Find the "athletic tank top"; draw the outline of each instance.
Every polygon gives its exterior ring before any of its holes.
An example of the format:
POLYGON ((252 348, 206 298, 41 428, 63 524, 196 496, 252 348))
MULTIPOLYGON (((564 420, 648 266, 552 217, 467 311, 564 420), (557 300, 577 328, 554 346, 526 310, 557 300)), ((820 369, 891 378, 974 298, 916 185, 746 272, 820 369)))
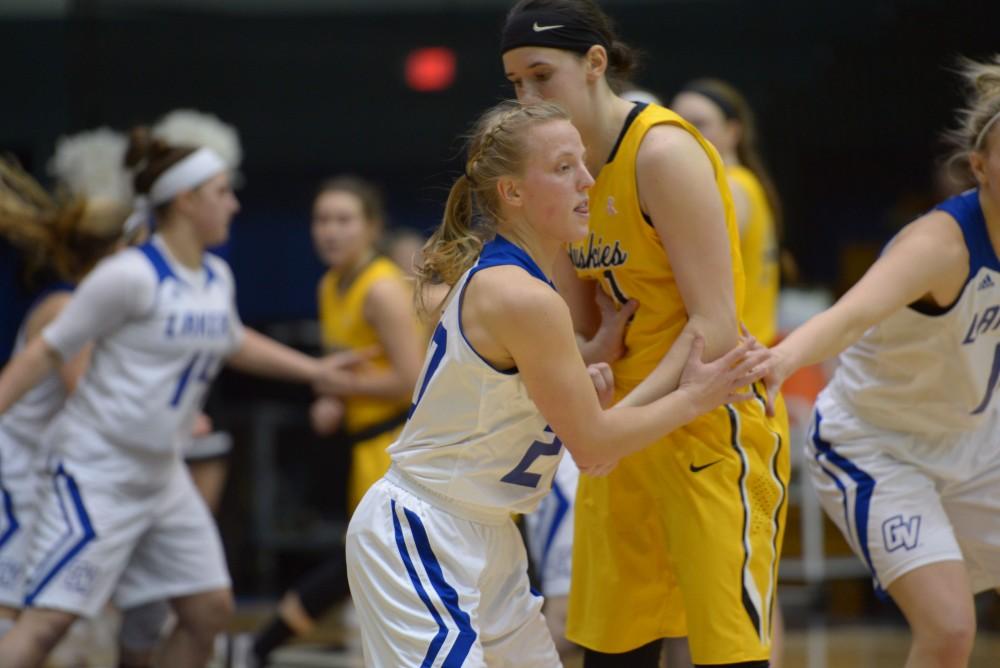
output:
MULTIPOLYGON (((337 271, 330 270, 322 277, 319 288, 319 317, 324 347, 328 350, 358 349, 381 344, 377 333, 364 317, 364 304, 372 285, 381 280, 405 281, 404 274, 392 261, 383 257, 375 257, 359 274, 343 292, 337 289, 341 276, 337 271)), ((356 432, 406 412, 408 403, 405 399, 397 400, 357 396, 344 397, 345 409, 344 426, 349 433, 356 432)), ((378 367, 389 368, 389 359, 381 353, 372 363, 378 367)), ((421 331, 415 324, 414 331, 421 331)))
POLYGON ((989 237, 977 190, 972 190, 942 202, 936 209, 950 215, 960 225, 969 253, 969 274, 959 296, 949 308, 937 309, 916 304, 900 309, 867 331, 863 337, 841 354, 839 367, 827 390, 864 420, 882 428, 911 433, 966 431, 976 428, 996 406, 994 396, 1000 374, 1000 263, 989 237))
MULTIPOLYGON (((53 370, 42 378, 35 386, 30 389, 0 417, 0 426, 20 444, 33 449, 39 448, 42 433, 66 401, 67 391, 58 370, 53 370)), ((27 344, 26 330, 27 322, 40 303, 56 292, 72 292, 73 286, 63 283, 59 283, 45 289, 37 296, 27 312, 18 330, 13 351, 15 355, 22 351, 27 344)))
POLYGON ((398 440, 387 449, 396 468, 413 481, 435 493, 482 512, 532 512, 549 490, 563 452, 562 446, 530 398, 516 369, 499 371, 481 357, 466 339, 461 326, 461 312, 465 289, 472 276, 486 268, 504 265, 517 266, 544 283, 552 284, 526 252, 499 235, 485 245, 476 265, 461 276, 434 332, 410 410, 410 416, 398 440))
POLYGON ((726 168, 730 180, 740 185, 747 196, 749 205, 748 218, 740 234, 740 243, 746 283, 746 294, 743 312, 743 321, 753 336, 766 345, 772 344, 776 340, 778 324, 778 297, 780 286, 779 255, 774 217, 763 187, 753 172, 743 166, 733 165, 726 168))
POLYGON ((704 149, 712 164, 719 193, 724 208, 732 262, 737 316, 741 316, 744 300, 744 280, 737 225, 724 166, 716 150, 694 127, 677 114, 660 106, 638 103, 626 120, 617 144, 590 191, 590 231, 586 238, 569 246, 570 257, 580 278, 597 281, 609 296, 623 304, 632 297, 638 300, 639 306, 626 332, 627 354, 612 365, 616 380, 621 386, 633 387, 652 371, 669 349, 687 322, 687 314, 666 252, 651 222, 642 211, 639 199, 635 165, 640 144, 650 128, 660 124, 672 124, 689 132, 704 149))

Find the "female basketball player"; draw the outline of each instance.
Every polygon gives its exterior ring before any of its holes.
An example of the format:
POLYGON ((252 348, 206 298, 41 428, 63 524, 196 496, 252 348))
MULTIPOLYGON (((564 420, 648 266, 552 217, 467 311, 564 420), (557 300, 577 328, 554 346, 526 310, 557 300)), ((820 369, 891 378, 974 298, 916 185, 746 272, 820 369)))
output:
MULTIPOLYGON (((706 358, 713 359, 736 343, 744 286, 737 227, 724 167, 715 150, 687 121, 660 106, 629 102, 615 95, 614 84, 629 76, 634 54, 614 36, 609 20, 591 0, 522 0, 510 11, 502 36, 504 69, 522 103, 552 100, 566 107, 586 146, 588 167, 595 174, 588 236, 570 245, 569 262, 563 254, 555 271, 561 294, 568 300, 577 331, 586 337, 596 329, 595 290, 625 305, 636 299, 639 304, 625 337, 626 355, 613 365, 618 398, 631 392, 630 405, 674 388, 694 336, 704 337, 706 358)), ((771 615, 782 536, 789 462, 783 423, 765 418, 762 400, 718 408, 649 448, 627 458, 606 478, 581 477, 577 498, 568 637, 587 648, 585 666, 657 666, 661 638, 688 635, 694 663, 764 665, 769 653, 771 615)))
POLYGON ((959 112, 960 127, 951 133, 959 158, 966 162, 978 187, 943 202, 897 234, 863 278, 832 307, 808 321, 774 349, 778 363, 768 380, 768 391, 773 394, 794 369, 840 354, 840 367, 817 401, 807 460, 825 510, 872 572, 875 584, 888 592, 906 616, 914 634, 907 666, 966 666, 973 642, 975 622, 972 593, 1000 586, 1000 453, 996 448, 1000 425, 995 394, 1000 373, 1000 174, 1000 55, 984 63, 966 61, 962 72, 972 91, 966 108, 959 112))
MULTIPOLYGON (((108 199, 79 199, 58 201, 50 196, 27 174, 8 161, 0 161, 0 230, 21 230, 23 253, 38 259, 40 265, 32 275, 35 297, 19 329, 15 349, 16 354, 59 314, 69 301, 73 287, 103 256, 111 252, 121 241, 129 209, 108 199), (23 246, 30 238, 38 242, 31 249, 23 246)), ((0 578, 0 635, 11 625, 24 600, 27 556, 36 507, 36 484, 46 459, 39 436, 59 410, 85 367, 88 349, 84 350, 52 371, 0 417, 0 490, 4 511, 0 544, 0 567, 5 576, 0 578)))
POLYGON ((37 666, 77 616, 93 616, 115 592, 116 603, 125 608, 158 599, 171 598, 179 624, 163 651, 165 665, 198 666, 207 661, 215 634, 224 626, 233 607, 228 575, 217 530, 204 502, 197 495, 176 452, 176 441, 191 434, 191 423, 206 386, 224 360, 247 371, 311 382, 326 368, 313 359, 244 329, 235 310, 232 277, 227 265, 204 250, 226 239, 230 220, 238 208, 224 163, 212 150, 171 147, 136 133, 127 158, 139 168, 135 187, 155 207, 158 232, 147 245, 108 258, 87 276, 64 311, 0 374, 0 414, 55 367, 93 340, 93 357, 81 383, 41 439, 52 452, 49 483, 39 499, 39 513, 30 554, 27 608, 0 642, 0 665, 15 667, 37 666))
POLYGON ((744 96, 731 85, 717 79, 699 79, 686 84, 672 101, 671 108, 694 126, 718 151, 725 166, 739 229, 741 254, 744 265, 746 292, 743 321, 752 335, 760 341, 769 345, 775 342, 778 330, 779 255, 778 238, 780 222, 780 201, 757 148, 756 125, 754 115, 744 96))
POLYGON ((556 666, 560 662, 540 612, 542 601, 529 591, 524 547, 509 514, 531 511, 547 492, 566 443, 581 467, 602 466, 634 451, 726 400, 754 376, 750 369, 763 361, 756 350, 744 362, 745 345, 707 366, 700 363, 701 342, 695 344, 678 390, 645 406, 603 409, 598 398, 609 399, 613 386, 608 366, 591 368, 596 394, 576 346, 568 308, 547 278, 563 244, 581 238, 587 231, 589 176, 579 135, 561 108, 548 104, 524 106, 506 102, 484 114, 472 135, 465 172, 451 188, 443 222, 426 246, 418 284, 436 282, 454 286, 434 335, 403 434, 389 449, 393 464, 386 476, 368 491, 349 525, 347 551, 351 591, 361 620, 366 661, 371 665, 432 665, 440 654, 448 665, 556 666))
MULTIPOLYGON (((321 184, 313 205, 312 230, 316 251, 329 268, 318 287, 319 314, 324 346, 330 351, 378 348, 382 351, 370 364, 325 375, 316 388, 328 395, 315 400, 311 414, 315 430, 325 434, 342 427, 352 445, 352 463, 349 477, 348 510, 351 514, 368 488, 389 469, 389 456, 385 449, 397 438, 408 413, 409 402, 420 368, 425 337, 414 311, 412 290, 399 266, 376 251, 383 224, 384 205, 375 186, 357 177, 341 176, 321 184)), ((333 555, 328 562, 305 576, 281 599, 277 616, 257 635, 253 650, 262 665, 269 653, 293 636, 308 633, 318 619, 349 592, 342 555, 333 555)))

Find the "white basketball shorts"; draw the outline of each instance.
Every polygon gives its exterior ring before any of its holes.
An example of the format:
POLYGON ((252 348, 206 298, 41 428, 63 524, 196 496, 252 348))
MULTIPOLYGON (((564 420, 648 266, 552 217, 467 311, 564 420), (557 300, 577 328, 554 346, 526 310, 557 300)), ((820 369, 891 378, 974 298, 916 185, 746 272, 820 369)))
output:
POLYGON ((825 510, 872 573, 876 586, 885 589, 902 575, 926 564, 959 559, 966 563, 974 592, 1000 587, 1000 414, 996 410, 977 431, 946 435, 908 434, 882 429, 862 421, 839 404, 829 392, 822 393, 817 403, 806 451, 809 472, 825 510))
POLYGON ((455 501, 447 500, 403 477, 393 468, 368 491, 351 520, 347 536, 347 564, 351 591, 361 624, 365 661, 368 668, 396 668, 400 666, 550 668, 561 665, 541 610, 543 599, 529 589, 526 552, 517 529, 507 513, 488 516, 477 515, 455 501))

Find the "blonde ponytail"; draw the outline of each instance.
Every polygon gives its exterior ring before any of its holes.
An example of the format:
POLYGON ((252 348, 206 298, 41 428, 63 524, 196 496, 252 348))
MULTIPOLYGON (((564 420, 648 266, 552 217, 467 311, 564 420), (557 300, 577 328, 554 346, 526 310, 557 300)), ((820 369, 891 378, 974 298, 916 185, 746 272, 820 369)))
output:
POLYGON ((569 120, 568 114, 558 106, 551 103, 523 106, 514 101, 505 101, 482 114, 468 138, 468 156, 464 174, 457 179, 450 190, 442 222, 423 247, 421 263, 416 267, 416 299, 418 311, 424 316, 430 311, 424 301, 425 287, 432 284, 453 285, 475 262, 485 242, 494 237, 501 210, 496 184, 501 177, 521 175, 528 147, 525 141, 528 130, 534 125, 555 120, 569 120))

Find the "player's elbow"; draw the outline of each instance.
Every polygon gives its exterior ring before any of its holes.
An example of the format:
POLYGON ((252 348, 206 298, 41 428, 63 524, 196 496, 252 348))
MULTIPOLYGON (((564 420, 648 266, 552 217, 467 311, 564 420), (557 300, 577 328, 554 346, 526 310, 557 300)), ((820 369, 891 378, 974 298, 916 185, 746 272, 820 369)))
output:
POLYGON ((702 337, 705 341, 704 360, 710 361, 722 356, 736 346, 739 342, 739 324, 735 312, 730 309, 719 309, 719 311, 710 315, 690 315, 688 327, 692 334, 702 337))
POLYGON ((575 463, 581 468, 588 468, 612 463, 616 459, 607 443, 600 442, 593 438, 580 434, 574 434, 569 440, 563 439, 563 443, 572 456, 575 463))

